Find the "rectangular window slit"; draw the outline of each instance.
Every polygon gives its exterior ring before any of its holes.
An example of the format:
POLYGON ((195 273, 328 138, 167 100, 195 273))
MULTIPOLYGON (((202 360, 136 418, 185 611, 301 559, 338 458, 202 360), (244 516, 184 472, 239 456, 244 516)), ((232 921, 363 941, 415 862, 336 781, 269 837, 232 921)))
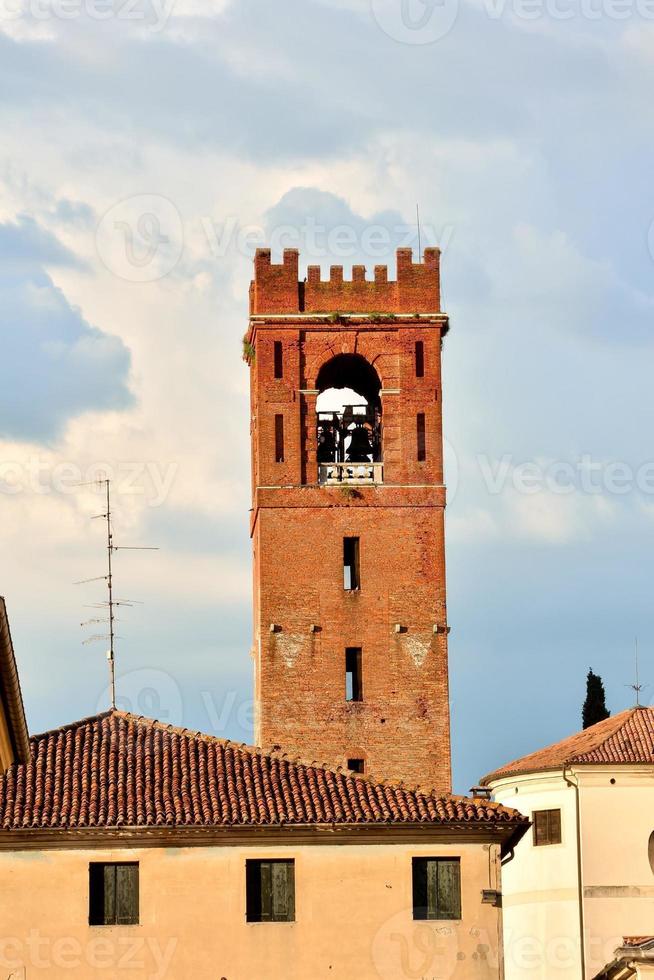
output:
POLYGON ((362 677, 362 652, 361 648, 347 648, 345 656, 346 686, 346 700, 350 702, 358 702, 363 700, 362 677))
POLYGON ((415 374, 418 379, 424 377, 424 345, 423 341, 416 341, 415 346, 415 374))
POLYGON ((453 920, 461 919, 461 891, 460 858, 422 858, 413 857, 412 862, 413 894, 413 919, 430 919, 453 920))
POLYGON ((365 770, 365 766, 364 759, 360 758, 351 758, 347 760, 347 765, 348 769, 352 771, 360 774, 364 774, 365 770))
POLYGON ((343 540, 343 571, 344 589, 348 591, 358 590, 360 586, 360 540, 358 537, 345 537, 343 540))
POLYGON ((284 463, 284 418, 283 414, 275 414, 275 458, 277 463, 284 463))
POLYGON ((417 461, 426 461, 426 445, 425 422, 425 413, 417 413, 417 461))
POLYGON ((246 860, 246 917, 248 922, 295 922, 295 877, 294 860, 274 859, 272 860, 246 860))
POLYGON ((274 341, 274 376, 277 380, 283 378, 283 347, 281 341, 274 341))

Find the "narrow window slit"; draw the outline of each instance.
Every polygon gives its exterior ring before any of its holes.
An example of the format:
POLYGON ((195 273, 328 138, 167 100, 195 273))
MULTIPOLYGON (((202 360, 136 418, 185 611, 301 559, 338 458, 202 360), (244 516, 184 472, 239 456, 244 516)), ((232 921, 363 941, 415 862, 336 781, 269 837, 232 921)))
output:
POLYGON ((360 589, 360 541, 359 537, 345 537, 343 540, 343 586, 346 591, 353 591, 360 589))
POLYGON ((362 648, 347 648, 345 656, 346 697, 346 701, 351 702, 359 702, 363 700, 362 672, 362 648))
POLYGON ((275 458, 277 463, 284 463, 284 416, 281 414, 275 414, 275 458))
POLYGON ((415 375, 418 379, 424 377, 424 345, 423 341, 416 341, 415 346, 415 375))
POLYGON ((281 341, 274 341, 274 375, 275 379, 279 379, 283 378, 283 346, 281 341))
POLYGON ((425 420, 425 413, 418 413, 416 421, 417 423, 417 461, 426 461, 426 443, 425 420))

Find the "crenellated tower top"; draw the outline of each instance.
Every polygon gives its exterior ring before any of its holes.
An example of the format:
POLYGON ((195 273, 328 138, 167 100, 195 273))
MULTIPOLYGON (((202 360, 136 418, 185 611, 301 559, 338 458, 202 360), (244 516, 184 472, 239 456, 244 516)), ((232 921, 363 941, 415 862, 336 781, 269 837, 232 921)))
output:
POLYGON ((397 279, 389 279, 388 267, 384 265, 374 266, 374 279, 367 279, 365 265, 353 265, 351 281, 344 278, 342 265, 331 265, 329 280, 322 280, 320 266, 312 265, 308 267, 306 280, 298 281, 299 253, 297 249, 284 249, 282 264, 271 263, 271 249, 261 248, 256 251, 254 265, 254 278, 250 287, 250 312, 252 316, 268 314, 272 315, 315 314, 340 312, 369 314, 377 312, 391 314, 436 314, 440 312, 440 250, 436 248, 425 248, 422 262, 414 263, 412 249, 399 247, 396 252, 397 279))

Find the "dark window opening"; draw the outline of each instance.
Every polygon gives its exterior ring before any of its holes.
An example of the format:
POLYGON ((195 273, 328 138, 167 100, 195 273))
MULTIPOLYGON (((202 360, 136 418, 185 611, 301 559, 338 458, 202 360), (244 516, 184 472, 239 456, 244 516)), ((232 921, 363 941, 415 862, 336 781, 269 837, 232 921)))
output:
POLYGON ((345 537, 343 540, 343 588, 348 591, 358 590, 360 587, 360 539, 357 537, 345 537))
POLYGON ((106 863, 94 862, 89 864, 89 925, 131 925, 139 923, 139 863, 106 863))
POLYGON ((346 701, 359 702, 363 700, 362 675, 362 652, 361 648, 347 648, 345 657, 346 681, 346 701))
POLYGON ((272 921, 291 922, 295 921, 295 883, 294 860, 246 860, 246 868, 247 922, 268 922, 272 921))
POLYGON ((365 766, 363 758, 351 758, 347 760, 347 765, 348 769, 352 771, 360 774, 364 774, 365 766))
POLYGON ((540 846, 561 843, 561 813, 560 809, 551 809, 547 810, 535 811, 533 814, 533 840, 534 846, 540 846))
POLYGON ((424 377, 424 345, 423 341, 416 341, 415 346, 415 374, 418 379, 424 377))
POLYGON ((423 858, 413 857, 412 862, 413 892, 413 919, 461 919, 461 899, 460 858, 423 858))
POLYGON ((277 463, 284 463, 284 416, 281 414, 275 414, 275 459, 277 463))
POLYGON ((426 461, 426 446, 425 423, 425 413, 417 413, 417 461, 426 461))
POLYGON ((283 378, 283 346, 281 341, 274 341, 274 375, 275 379, 279 379, 283 378))

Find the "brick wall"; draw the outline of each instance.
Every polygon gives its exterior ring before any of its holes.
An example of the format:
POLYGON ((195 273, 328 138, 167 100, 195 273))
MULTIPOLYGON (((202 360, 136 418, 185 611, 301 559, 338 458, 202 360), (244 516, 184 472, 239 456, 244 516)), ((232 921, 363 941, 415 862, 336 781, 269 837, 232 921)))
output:
POLYGON ((352 281, 343 282, 340 269, 325 283, 310 266, 306 283, 298 283, 298 253, 286 251, 282 265, 271 265, 269 250, 257 251, 248 337, 255 354, 250 363, 252 400, 255 696, 257 704, 257 741, 265 747, 279 745, 304 757, 340 766, 349 758, 365 758, 367 773, 447 791, 451 787, 445 586, 440 350, 448 319, 439 310, 438 251, 427 249, 424 263, 412 264, 410 251, 398 250, 398 279, 390 281, 386 269, 377 268, 372 282, 355 266, 352 281), (383 426, 383 484, 357 487, 354 497, 337 487, 319 486, 316 456, 317 375, 324 364, 341 353, 360 355, 372 364, 380 379, 383 426), (361 538, 361 588, 353 593, 343 589, 343 537, 361 538), (362 647, 363 702, 345 701, 345 647, 362 647), (275 415, 284 419, 284 462, 275 462, 275 415), (417 413, 425 415, 426 459, 417 459, 417 413), (274 378, 274 341, 282 342, 283 378, 274 378), (424 377, 416 377, 415 341, 424 345, 424 377))

